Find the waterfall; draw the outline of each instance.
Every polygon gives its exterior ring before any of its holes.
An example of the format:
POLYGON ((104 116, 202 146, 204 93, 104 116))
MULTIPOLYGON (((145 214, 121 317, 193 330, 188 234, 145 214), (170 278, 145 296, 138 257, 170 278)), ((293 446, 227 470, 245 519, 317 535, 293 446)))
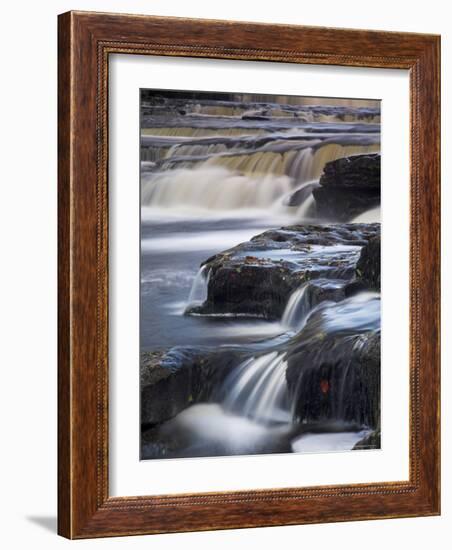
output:
POLYGON ((199 270, 192 284, 186 308, 201 304, 207 299, 208 285, 211 271, 209 270, 206 275, 207 266, 202 266, 199 270))
POLYGON ((141 145, 141 151, 140 155, 141 161, 148 161, 155 162, 166 158, 169 149, 168 146, 146 145, 141 145))
POLYGON ((277 199, 291 190, 291 179, 286 176, 276 176, 272 174, 251 177, 217 166, 207 166, 203 168, 191 169, 178 168, 167 172, 144 174, 142 180, 142 205, 163 208, 177 207, 220 210, 227 210, 243 208, 266 208, 272 205, 277 199))
MULTIPOLYGON (((270 151, 260 151, 247 154, 212 155, 209 159, 195 165, 201 168, 208 166, 222 166, 232 171, 239 171, 250 176, 258 174, 270 174, 285 175, 284 164, 284 155, 270 151)), ((192 164, 189 160, 185 165, 188 167, 192 164)))
POLYGON ((315 146, 307 146, 291 149, 278 147, 278 143, 272 143, 251 149, 234 150, 223 152, 214 152, 218 145, 211 145, 213 154, 208 154, 208 147, 206 143, 200 148, 196 145, 185 145, 184 149, 187 154, 174 156, 174 148, 172 154, 167 156, 161 164, 163 170, 183 168, 201 169, 207 167, 223 167, 232 171, 237 171, 250 176, 264 174, 287 175, 299 184, 307 181, 318 180, 326 163, 343 157, 380 151, 380 142, 366 139, 361 144, 354 141, 350 144, 350 138, 345 139, 339 135, 336 142, 319 143, 315 146))
POLYGON ((299 207, 297 211, 296 215, 298 219, 305 219, 309 217, 311 211, 315 206, 315 201, 314 197, 311 193, 299 207))
POLYGON ((252 418, 260 423, 287 423, 291 421, 288 402, 287 384, 285 375, 287 366, 284 355, 276 352, 272 352, 261 356, 249 358, 232 371, 226 379, 222 388, 223 399, 222 404, 226 410, 252 418))
MULTIPOLYGON (((295 153, 256 152, 251 154, 233 155, 214 154, 206 160, 194 162, 190 160, 175 163, 176 167, 172 167, 171 157, 161 167, 163 171, 144 173, 142 179, 142 206, 166 208, 175 207, 221 210, 227 210, 243 208, 266 208, 275 204, 284 196, 294 191, 294 182, 299 185, 319 179, 326 162, 350 155, 378 150, 378 146, 345 146, 334 144, 327 144, 316 149, 308 148, 296 152, 296 159, 292 158, 295 153)), ((298 211, 298 217, 303 217, 314 202, 310 195, 311 201, 298 211)))
POLYGON ((323 171, 325 164, 334 160, 359 154, 366 154, 380 151, 380 144, 377 142, 369 144, 356 144, 350 145, 338 143, 331 143, 321 144, 315 147, 309 147, 296 151, 291 151, 286 153, 285 168, 285 173, 299 183, 315 180, 319 179, 323 171))
POLYGON ((292 293, 289 298, 280 323, 286 328, 292 330, 300 330, 304 324, 309 311, 308 283, 306 283, 292 293))
MULTIPOLYGON (((379 228, 330 223, 337 217, 322 207, 322 198, 337 207, 348 221, 359 212, 359 204, 377 205, 368 189, 374 180, 373 163, 362 160, 351 172, 350 181, 319 183, 327 162, 380 151, 380 101, 152 90, 142 90, 140 117, 141 282, 140 309, 142 458, 170 458, 256 454, 351 448, 380 423, 380 294, 362 291, 356 268, 363 246, 379 228), (363 191, 349 191, 366 177, 363 191)), ((379 219, 380 209, 371 209, 351 221, 367 223, 379 219)))

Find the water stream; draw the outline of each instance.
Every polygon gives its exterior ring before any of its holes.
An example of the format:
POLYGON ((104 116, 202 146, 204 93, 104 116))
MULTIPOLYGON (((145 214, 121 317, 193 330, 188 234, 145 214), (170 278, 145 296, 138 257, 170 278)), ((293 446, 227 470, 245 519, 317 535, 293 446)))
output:
MULTIPOLYGON (((297 105, 268 102, 245 106, 242 102, 199 100, 182 103, 178 101, 143 104, 141 152, 141 306, 140 345, 142 351, 166 350, 179 346, 221 351, 238 349, 248 355, 235 366, 212 393, 209 402, 191 405, 159 428, 159 439, 181 441, 180 446, 167 456, 202 456, 264 452, 303 452, 350 449, 370 431, 368 426, 349 423, 345 414, 337 417, 343 424, 335 428, 326 423, 320 431, 306 431, 294 426, 294 412, 287 384, 287 345, 304 332, 307 339, 321 332, 326 335, 347 333, 353 335, 379 330, 379 295, 366 293, 337 302, 331 299, 315 304, 313 296, 323 285, 339 292, 355 268, 330 270, 337 257, 348 258, 352 267, 356 264, 362 245, 309 246, 309 250, 296 251, 281 247, 252 253, 254 257, 274 261, 296 261, 300 257, 328 267, 328 277, 302 283, 289 295, 280 319, 268 320, 237 315, 202 315, 188 314, 193 306, 203 304, 207 298, 212 274, 203 264, 208 258, 270 229, 296 224, 318 223, 313 192, 326 162, 346 156, 379 151, 379 111, 374 102, 359 107, 335 106, 323 109, 307 104, 297 105)), ((352 221, 368 223, 379 220, 379 209, 374 209, 352 221)), ((144 458, 161 458, 154 443, 145 445, 144 458)))

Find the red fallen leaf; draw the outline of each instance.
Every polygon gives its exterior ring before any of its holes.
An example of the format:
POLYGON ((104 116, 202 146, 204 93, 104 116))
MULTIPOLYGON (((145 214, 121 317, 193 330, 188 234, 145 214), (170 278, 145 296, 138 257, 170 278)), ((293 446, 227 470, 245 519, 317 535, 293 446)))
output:
POLYGON ((320 388, 323 394, 325 394, 329 392, 330 386, 329 381, 325 379, 322 379, 320 382, 320 388))

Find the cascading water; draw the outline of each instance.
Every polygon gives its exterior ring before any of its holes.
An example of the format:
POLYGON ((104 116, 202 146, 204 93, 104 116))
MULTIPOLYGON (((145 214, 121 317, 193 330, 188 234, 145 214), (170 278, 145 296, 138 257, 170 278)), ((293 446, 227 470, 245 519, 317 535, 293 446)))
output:
POLYGON ((302 220, 304 219, 308 219, 310 215, 310 212, 314 210, 315 208, 315 202, 314 198, 312 194, 310 194, 305 200, 298 208, 296 215, 297 218, 302 220))
POLYGON ((214 152, 220 148, 219 144, 206 146, 192 145, 184 146, 185 154, 179 156, 171 155, 162 160, 161 166, 163 170, 182 168, 202 169, 206 167, 223 167, 233 171, 237 171, 249 176, 263 174, 286 175, 290 177, 299 184, 311 180, 318 179, 326 163, 344 157, 360 154, 365 154, 379 151, 380 147, 379 141, 374 138, 364 137, 360 143, 356 137, 352 138, 337 136, 334 141, 326 140, 313 147, 306 145, 296 147, 297 143, 291 143, 291 149, 286 143, 284 148, 275 143, 252 149, 248 151, 244 150, 234 152, 214 152), (213 150, 210 154, 209 147, 213 150))
POLYGON ((202 266, 196 275, 191 288, 187 304, 186 309, 193 306, 201 304, 205 301, 207 297, 208 287, 210 276, 210 271, 207 271, 207 266, 202 266))
MULTIPOLYGON (((270 206, 277 208, 281 203, 283 197, 299 189, 301 185, 318 180, 325 163, 344 156, 375 151, 379 149, 379 144, 369 145, 346 145, 329 143, 315 148, 308 147, 294 152, 277 153, 270 151, 261 151, 237 155, 219 152, 225 147, 220 144, 175 146, 161 151, 168 151, 164 163, 152 171, 144 171, 142 177, 142 206, 161 208, 181 207, 186 208, 224 210, 247 208, 265 209, 270 206), (194 160, 201 151, 205 153, 210 149, 209 158, 202 161, 194 160), (181 157, 174 156, 179 149, 187 156, 181 157), (184 158, 175 163, 171 159, 184 158)), ((314 203, 313 195, 308 193, 293 211, 293 215, 301 219, 308 214, 314 203)), ((145 160, 155 160, 155 154, 150 157, 145 160)))
MULTIPOLYGON (((160 91, 142 103, 141 157, 142 257, 140 339, 143 354, 149 353, 142 365, 144 379, 158 380, 149 400, 157 415, 142 421, 151 446, 143 445, 143 458, 158 458, 350 449, 377 426, 378 384, 374 368, 379 334, 380 305, 378 292, 346 296, 360 287, 355 269, 363 247, 376 231, 356 228, 356 236, 349 240, 344 223, 326 232, 317 228, 336 218, 320 212, 320 178, 326 163, 344 157, 380 151, 379 103, 375 101, 325 100, 221 93, 208 99, 201 94, 177 95, 160 91), (174 357, 171 364, 160 359, 161 355, 174 357)), ((353 219, 358 207, 346 219, 356 223, 378 221, 381 213, 375 208, 353 219)))
POLYGON ((288 356, 286 351, 274 351, 249 358, 240 363, 226 378, 216 396, 225 410, 235 414, 250 418, 259 423, 267 424, 278 423, 291 423, 294 419, 300 421, 300 402, 304 403, 308 411, 313 409, 309 404, 319 385, 324 394, 332 392, 329 417, 336 421, 357 421, 356 415, 350 412, 348 403, 356 385, 356 373, 352 366, 352 358, 360 357, 368 342, 369 334, 377 334, 379 330, 379 313, 380 301, 378 293, 365 292, 338 303, 327 301, 318 305, 309 313, 304 298, 308 285, 303 285, 292 294, 288 302, 282 321, 283 325, 299 329, 294 348, 300 347, 301 356, 306 358, 306 364, 309 368, 301 366, 296 385, 296 389, 289 392, 286 372, 290 355, 290 346, 288 356), (321 333, 325 337, 344 334, 344 338, 323 349, 321 342, 314 347, 315 361, 312 360, 312 336, 321 333), (325 370, 325 364, 331 361, 337 363, 333 375, 325 370), (363 309, 363 304, 367 305, 369 310, 363 309))
POLYGON ((271 174, 251 177, 217 166, 208 166, 203 168, 191 169, 176 169, 166 172, 160 172, 143 175, 142 184, 142 205, 163 208, 180 207, 185 208, 213 210, 229 210, 245 208, 259 208, 263 209, 272 205, 277 198, 289 192, 291 188, 291 180, 286 176, 275 176, 271 174))
POLYGON ((227 410, 255 420, 262 423, 286 423, 290 421, 288 397, 285 373, 287 365, 282 354, 273 352, 257 357, 253 357, 245 361, 235 369, 225 381, 221 390, 223 395, 222 406, 227 410))
POLYGON ((305 284, 296 290, 290 296, 281 320, 282 326, 290 330, 300 330, 304 323, 309 312, 309 307, 308 292, 309 284, 305 284))
POLYGON ((380 150, 379 142, 371 144, 361 144, 347 145, 346 141, 343 143, 331 143, 321 144, 314 148, 308 147, 299 151, 292 151, 288 153, 285 162, 286 169, 285 172, 296 181, 301 182, 305 182, 313 180, 318 180, 326 163, 344 157, 375 152, 380 150))
POLYGON ((369 426, 375 423, 375 408, 379 395, 379 370, 375 371, 371 366, 375 361, 379 359, 380 315, 380 294, 373 292, 363 292, 336 303, 325 301, 313 308, 303 329, 295 338, 294 345, 290 354, 287 377, 290 388, 291 408, 294 419, 299 422, 310 422, 325 419, 335 419, 369 426), (365 389, 371 380, 372 393, 365 389), (378 358, 376 354, 378 344, 378 358))
POLYGON ((345 333, 358 334, 362 332, 378 330, 380 327, 380 293, 367 291, 355 295, 335 303, 327 302, 320 303, 311 313, 309 330, 314 334, 320 333, 331 334, 340 332, 345 333))

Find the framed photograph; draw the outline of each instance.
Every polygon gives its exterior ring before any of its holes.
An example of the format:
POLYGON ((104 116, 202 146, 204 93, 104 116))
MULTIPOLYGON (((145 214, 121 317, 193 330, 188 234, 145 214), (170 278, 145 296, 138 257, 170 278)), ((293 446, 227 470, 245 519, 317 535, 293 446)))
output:
POLYGON ((59 511, 59 533, 68 538, 80 538, 432 515, 440 514, 439 233, 440 216, 439 131, 439 36, 68 11, 59 17, 59 350, 59 511))

